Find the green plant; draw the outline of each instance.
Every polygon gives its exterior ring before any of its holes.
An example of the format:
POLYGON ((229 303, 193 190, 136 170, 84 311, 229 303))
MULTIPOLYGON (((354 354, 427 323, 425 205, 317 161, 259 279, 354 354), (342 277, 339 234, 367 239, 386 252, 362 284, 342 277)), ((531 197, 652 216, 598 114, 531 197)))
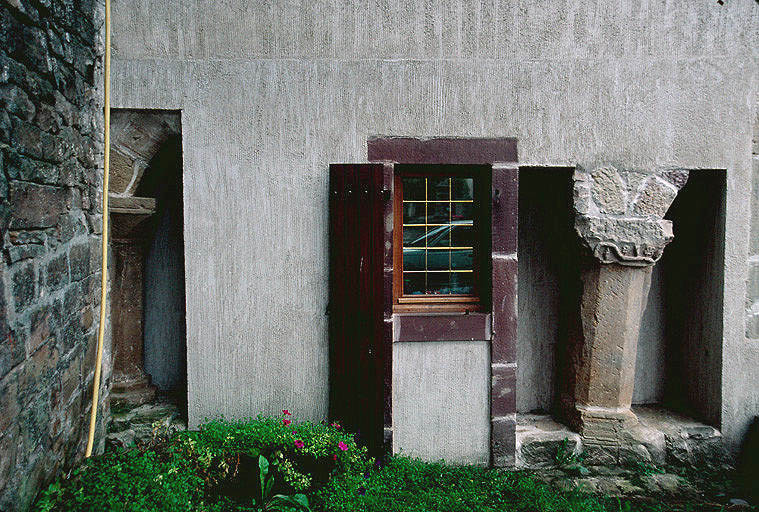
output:
POLYGON ((219 419, 207 422, 198 431, 184 432, 172 436, 156 429, 152 442, 126 451, 115 451, 88 460, 68 477, 55 482, 42 492, 34 509, 41 512, 58 511, 157 511, 176 512, 185 511, 222 512, 266 510, 310 510, 306 493, 313 493, 333 478, 349 473, 361 473, 372 467, 373 460, 366 456, 366 449, 357 445, 353 436, 336 423, 330 424, 293 421, 289 412, 284 410, 281 418, 262 417, 252 420, 228 421, 219 419), (266 462, 264 495, 260 494, 258 486, 250 484, 261 478, 261 456, 266 462))
POLYGON ((157 511, 177 512, 194 510, 194 504, 202 501, 202 495, 199 491, 202 481, 191 472, 183 460, 172 455, 167 456, 151 451, 143 452, 132 450, 124 452, 112 452, 90 460, 72 472, 70 478, 53 483, 42 492, 34 509, 39 512, 60 511, 107 511, 114 510, 128 512, 157 511))
POLYGON ((526 473, 505 471, 474 466, 454 466, 441 463, 428 463, 404 457, 392 457, 386 466, 363 475, 348 474, 332 480, 320 493, 327 512, 415 512, 432 511, 463 512, 476 511, 481 512, 512 511, 570 512, 574 511, 605 512, 604 506, 595 498, 574 493, 563 493, 538 481, 526 473))
POLYGON ((557 448, 557 449, 554 459, 556 465, 580 476, 586 476, 591 472, 582 464, 586 453, 582 452, 576 455, 574 449, 570 447, 568 438, 564 438, 557 448))
POLYGON ((270 466, 268 460, 262 456, 258 457, 259 474, 260 496, 260 501, 253 500, 253 506, 258 505, 260 510, 274 512, 303 511, 310 512, 308 500, 304 494, 296 494, 293 496, 287 496, 280 494, 272 495, 272 491, 274 483, 274 477, 273 473, 269 471, 270 466))
POLYGON ((637 474, 643 476, 647 476, 659 473, 665 472, 660 468, 651 462, 645 461, 636 461, 632 466, 632 470, 637 474))
POLYGON ((572 464, 576 461, 576 457, 573 450, 569 446, 569 438, 564 438, 561 442, 557 448, 556 453, 554 459, 558 466, 566 466, 572 464))

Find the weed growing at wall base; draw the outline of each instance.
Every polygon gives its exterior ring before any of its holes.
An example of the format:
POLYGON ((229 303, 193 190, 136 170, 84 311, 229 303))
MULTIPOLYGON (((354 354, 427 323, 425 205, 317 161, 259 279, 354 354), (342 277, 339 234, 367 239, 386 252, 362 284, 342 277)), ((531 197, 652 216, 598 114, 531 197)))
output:
POLYGON ((282 417, 240 421, 214 420, 202 426, 199 431, 183 432, 140 449, 110 452, 88 460, 69 477, 53 484, 41 494, 34 510, 41 512, 108 511, 131 512, 258 512, 262 511, 301 512, 428 512, 627 512, 722 511, 719 506, 702 502, 670 504, 655 500, 643 501, 598 497, 580 493, 559 491, 528 473, 469 466, 453 466, 442 463, 428 463, 401 456, 391 457, 384 466, 375 465, 351 435, 335 424, 300 422, 283 413, 282 417))
POLYGON ((358 446, 353 436, 337 426, 292 420, 287 424, 280 418, 260 417, 254 420, 237 421, 213 420, 202 426, 199 430, 179 433, 167 441, 157 443, 142 450, 116 451, 88 460, 68 478, 56 482, 41 494, 34 510, 41 512, 58 511, 93 511, 156 512, 205 511, 210 512, 276 510, 307 510, 308 502, 305 493, 314 493, 332 479, 345 474, 363 474, 370 469, 374 461, 367 457, 365 448, 358 446))

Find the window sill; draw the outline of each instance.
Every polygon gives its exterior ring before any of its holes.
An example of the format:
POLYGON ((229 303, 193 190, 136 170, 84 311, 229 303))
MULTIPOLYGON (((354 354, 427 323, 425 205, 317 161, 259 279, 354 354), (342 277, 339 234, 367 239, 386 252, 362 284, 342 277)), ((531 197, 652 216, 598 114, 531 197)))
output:
POLYGON ((444 312, 424 313, 420 312, 408 313, 399 313, 396 308, 396 312, 393 316, 393 342, 455 341, 491 341, 491 325, 490 314, 478 312, 472 313, 450 313, 444 312))

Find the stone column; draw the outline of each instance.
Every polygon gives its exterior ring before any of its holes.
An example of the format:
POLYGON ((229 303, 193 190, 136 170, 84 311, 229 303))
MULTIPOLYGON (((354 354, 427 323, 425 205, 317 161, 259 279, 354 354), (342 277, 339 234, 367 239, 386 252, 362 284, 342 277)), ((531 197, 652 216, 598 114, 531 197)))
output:
POLYGON ((144 370, 143 349, 144 344, 143 331, 144 264, 150 230, 150 219, 155 211, 155 199, 134 197, 123 198, 111 197, 111 206, 109 210, 112 222, 111 238, 115 270, 112 293, 113 363, 111 394, 112 405, 133 406, 139 405, 152 401, 155 395, 155 388, 150 385, 150 379, 144 370))
POLYGON ((580 305, 580 323, 577 339, 571 341, 568 354, 568 377, 562 391, 562 406, 569 423, 587 439, 603 444, 616 444, 622 434, 638 422, 631 408, 637 349, 641 318, 647 302, 653 265, 659 260, 667 244, 673 239, 672 223, 662 218, 687 179, 687 171, 672 170, 649 173, 630 171, 621 172, 612 167, 601 167, 589 173, 579 170, 575 173, 575 228, 583 243, 592 253, 582 274, 583 290, 580 305))

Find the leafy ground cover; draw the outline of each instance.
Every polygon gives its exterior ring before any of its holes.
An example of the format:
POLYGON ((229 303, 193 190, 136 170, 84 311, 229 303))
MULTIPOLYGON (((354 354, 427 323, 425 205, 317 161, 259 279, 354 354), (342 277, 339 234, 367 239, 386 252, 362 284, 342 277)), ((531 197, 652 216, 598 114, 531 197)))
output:
POLYGON ((528 473, 423 462, 404 457, 391 457, 384 466, 377 465, 340 425, 293 421, 287 410, 281 417, 232 422, 218 420, 207 423, 197 431, 182 432, 139 449, 115 451, 90 459, 65 478, 54 483, 42 493, 35 506, 35 511, 74 511, 251 512, 258 511, 371 512, 472 511, 559 512, 645 512, 731 510, 723 506, 697 501, 667 504, 655 499, 615 499, 559 490, 528 473))

